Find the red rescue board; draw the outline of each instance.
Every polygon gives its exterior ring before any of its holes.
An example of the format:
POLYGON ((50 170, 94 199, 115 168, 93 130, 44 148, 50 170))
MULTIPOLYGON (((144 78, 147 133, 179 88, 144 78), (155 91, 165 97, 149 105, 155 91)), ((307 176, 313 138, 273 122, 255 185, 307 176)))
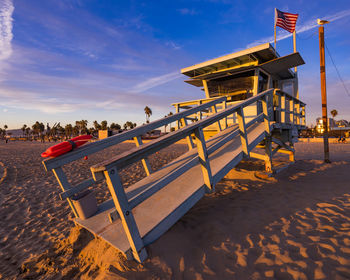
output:
POLYGON ((48 148, 48 149, 40 155, 43 157, 57 157, 66 153, 84 144, 93 137, 90 135, 81 135, 53 146, 48 148))

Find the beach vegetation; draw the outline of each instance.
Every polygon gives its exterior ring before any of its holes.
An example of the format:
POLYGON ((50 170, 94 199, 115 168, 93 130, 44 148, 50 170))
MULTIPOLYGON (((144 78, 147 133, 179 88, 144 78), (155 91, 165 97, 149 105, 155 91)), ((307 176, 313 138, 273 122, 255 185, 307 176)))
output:
POLYGON ((334 109, 332 110, 330 111, 332 112, 330 112, 333 118, 333 119, 338 115, 338 111, 334 109))
POLYGON ((150 121, 150 117, 152 114, 152 112, 151 107, 150 109, 147 105, 144 109, 144 110, 146 117, 146 123, 149 123, 150 121))

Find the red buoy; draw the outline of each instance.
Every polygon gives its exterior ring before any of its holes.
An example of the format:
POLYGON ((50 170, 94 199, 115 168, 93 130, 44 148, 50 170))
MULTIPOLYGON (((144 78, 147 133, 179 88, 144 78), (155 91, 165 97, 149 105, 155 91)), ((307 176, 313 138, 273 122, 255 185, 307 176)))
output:
POLYGON ((90 139, 93 137, 90 135, 81 135, 53 146, 48 148, 48 149, 40 155, 43 157, 56 157, 64 154, 84 144, 90 139))

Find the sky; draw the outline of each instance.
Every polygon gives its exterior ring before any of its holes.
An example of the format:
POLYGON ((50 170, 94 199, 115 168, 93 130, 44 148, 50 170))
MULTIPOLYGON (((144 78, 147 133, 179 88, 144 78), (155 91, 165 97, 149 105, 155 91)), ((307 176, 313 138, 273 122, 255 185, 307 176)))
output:
MULTIPOLYGON (((180 69, 214 58, 260 44, 273 41, 274 9, 300 14, 297 24, 297 49, 307 63, 298 68, 300 99, 306 103, 307 125, 315 124, 315 118, 321 115, 318 26, 316 22, 317 18, 330 20, 330 24, 325 25, 325 37, 326 45, 348 91, 345 90, 327 51, 326 54, 328 110, 336 109, 339 114, 336 118, 350 120, 350 13, 350 2, 346 0, 329 1, 319 0, 297 0, 291 1, 255 0, 251 1, 235 0, 138 1, 74 0, 0 0, 0 128, 7 124, 10 129, 20 128, 25 124, 30 126, 37 121, 52 124, 59 121, 63 125, 83 119, 87 119, 91 127, 94 120, 123 123, 130 120, 140 125, 145 122, 144 106, 148 106, 153 110, 152 121, 175 111, 171 103, 204 98, 204 93, 200 89, 185 83, 186 77, 180 73, 180 69)), ((277 50, 282 57, 293 51, 292 38, 288 32, 277 27, 277 50)))

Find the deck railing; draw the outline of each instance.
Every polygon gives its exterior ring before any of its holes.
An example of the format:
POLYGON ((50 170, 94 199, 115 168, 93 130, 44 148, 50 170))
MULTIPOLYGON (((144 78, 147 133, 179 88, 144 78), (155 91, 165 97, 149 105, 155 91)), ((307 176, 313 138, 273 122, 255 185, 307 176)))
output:
MULTIPOLYGON (((298 99, 287 93, 277 88, 274 92, 274 109, 275 113, 272 120, 279 123, 291 123, 291 124, 304 126, 306 125, 305 114, 305 108, 306 104, 298 99)), ((204 113, 193 115, 189 115, 186 120, 199 120, 206 116, 210 115, 218 111, 225 110, 228 106, 232 106, 240 102, 240 101, 227 102, 227 98, 224 101, 215 105, 208 109, 208 111, 204 113)), ((182 102, 175 103, 171 104, 175 107, 177 113, 183 110, 187 110, 204 103, 217 99, 215 98, 211 98, 209 99, 201 99, 182 102)), ((234 115, 230 118, 226 118, 223 126, 224 128, 226 123, 227 125, 228 119, 232 119, 232 123, 237 123, 237 117, 238 116, 234 115)), ((258 107, 258 113, 261 112, 261 106, 258 107)), ((184 124, 180 123, 179 122, 178 127, 180 127, 184 124)))

